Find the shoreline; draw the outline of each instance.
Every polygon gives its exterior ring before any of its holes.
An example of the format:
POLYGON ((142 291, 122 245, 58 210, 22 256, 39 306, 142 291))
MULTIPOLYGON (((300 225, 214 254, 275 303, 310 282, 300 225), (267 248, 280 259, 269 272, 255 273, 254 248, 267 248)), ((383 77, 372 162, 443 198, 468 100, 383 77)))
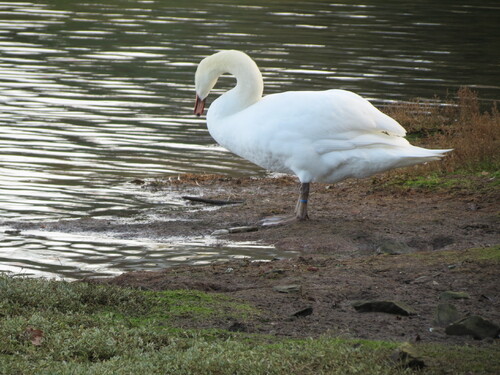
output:
MULTIPOLYGON (((176 266, 160 271, 136 271, 94 282, 155 291, 182 289, 221 293, 258 307, 264 312, 266 323, 257 320, 241 322, 244 332, 269 333, 287 337, 319 337, 323 334, 368 339, 411 340, 418 336, 420 341, 456 344, 470 343, 470 338, 446 335, 442 327, 434 327, 433 321, 441 292, 449 291, 466 292, 471 296, 467 300, 453 301, 462 315, 478 314, 494 321, 500 321, 500 295, 494 275, 498 266, 498 253, 496 191, 488 188, 486 178, 476 181, 485 189, 414 189, 388 188, 383 179, 375 179, 347 181, 336 185, 312 184, 310 220, 277 227, 263 228, 254 231, 224 234, 216 237, 236 241, 259 241, 283 251, 292 251, 298 254, 287 259, 259 262, 244 260, 223 261, 201 266, 176 266), (367 299, 394 299, 409 305, 417 314, 400 318, 385 313, 360 314, 353 311, 352 302, 367 299), (310 308, 311 315, 297 320, 293 315, 310 308), (481 296, 491 298, 487 304, 481 296), (291 289, 284 292, 278 288, 291 289)), ((267 178, 232 178, 214 175, 185 175, 178 179, 140 183, 146 189, 164 189, 183 195, 193 195, 216 200, 244 200, 243 204, 222 206, 215 211, 193 210, 188 213, 190 224, 182 230, 208 235, 217 230, 254 224, 264 216, 288 214, 293 208, 297 192, 297 182, 291 177, 267 178)), ((190 322, 190 326, 227 329, 236 323, 214 319, 201 324, 190 322)), ((178 229, 175 223, 168 230, 157 228, 162 233, 178 229)))

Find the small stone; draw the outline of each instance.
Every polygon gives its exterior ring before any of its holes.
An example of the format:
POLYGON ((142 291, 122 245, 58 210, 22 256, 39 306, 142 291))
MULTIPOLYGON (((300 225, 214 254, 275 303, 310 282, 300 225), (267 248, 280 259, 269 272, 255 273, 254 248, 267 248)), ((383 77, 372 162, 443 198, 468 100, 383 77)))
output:
POLYGON ((451 304, 447 303, 442 303, 438 305, 434 314, 434 323, 440 326, 447 326, 452 323, 460 319, 460 316, 455 306, 451 304))
POLYGON ((439 299, 441 300, 460 299, 468 299, 470 298, 469 294, 465 292, 461 292, 445 291, 440 294, 439 299))
POLYGON ((300 285, 296 285, 295 284, 291 285, 287 285, 275 286, 274 285, 273 290, 281 293, 300 293, 302 288, 300 285))
POLYGON ((313 312, 313 307, 309 306, 294 313, 292 316, 297 317, 303 317, 311 315, 313 312))
POLYGON ((416 314, 410 307, 403 303, 395 301, 375 300, 369 301, 356 301, 351 304, 358 312, 382 312, 394 314, 407 316, 416 314))
POLYGON ((431 240, 431 244, 434 250, 439 249, 454 243, 455 239, 453 237, 449 236, 436 236, 431 240))
POLYGON ((475 203, 471 203, 467 205, 468 210, 475 211, 477 211, 480 207, 475 203))
POLYGON ((500 327, 496 324, 481 317, 476 315, 474 315, 463 319, 448 326, 444 331, 449 335, 457 335, 462 336, 469 335, 476 339, 494 338, 498 337, 500 331, 500 327))
POLYGON ((396 255, 405 253, 409 252, 410 248, 405 244, 400 242, 387 239, 386 240, 382 240, 378 245, 376 250, 377 254, 383 254, 396 255))
POLYGON ((228 267, 225 271, 225 273, 232 273, 234 270, 234 268, 230 267, 228 267))
POLYGON ((428 281, 430 281, 430 276, 428 276, 424 275, 417 278, 412 281, 413 284, 419 284, 424 283, 428 281))
POLYGON ((220 229, 218 230, 214 230, 216 231, 212 232, 212 235, 223 235, 228 234, 230 233, 228 229, 220 229))
POLYGON ((20 230, 14 229, 8 229, 4 231, 5 234, 12 235, 18 235, 22 232, 20 230))
POLYGON ((265 274, 284 274, 285 272, 285 270, 283 269, 271 269, 273 270, 266 271, 265 274))
POLYGON ((256 226, 242 226, 238 227, 233 227, 228 229, 228 232, 231 233, 240 233, 247 232, 258 231, 259 228, 256 226))
POLYGON ((285 270, 281 269, 274 269, 264 272, 265 277, 268 278, 272 279, 276 279, 282 277, 279 275, 283 275, 285 274, 285 270))
POLYGON ((405 343, 400 346, 392 356, 392 359, 399 363, 403 368, 420 369, 425 368, 425 363, 423 359, 418 355, 416 349, 408 343, 405 343))

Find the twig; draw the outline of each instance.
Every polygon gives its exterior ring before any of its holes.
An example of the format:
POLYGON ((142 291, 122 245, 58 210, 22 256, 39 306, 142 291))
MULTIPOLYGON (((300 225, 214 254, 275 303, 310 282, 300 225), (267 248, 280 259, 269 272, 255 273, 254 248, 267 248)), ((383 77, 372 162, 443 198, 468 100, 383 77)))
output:
POLYGON ((241 204, 245 202, 243 201, 238 201, 220 200, 208 199, 200 197, 186 196, 182 196, 183 199, 191 201, 198 202, 215 205, 224 205, 237 204, 241 204))

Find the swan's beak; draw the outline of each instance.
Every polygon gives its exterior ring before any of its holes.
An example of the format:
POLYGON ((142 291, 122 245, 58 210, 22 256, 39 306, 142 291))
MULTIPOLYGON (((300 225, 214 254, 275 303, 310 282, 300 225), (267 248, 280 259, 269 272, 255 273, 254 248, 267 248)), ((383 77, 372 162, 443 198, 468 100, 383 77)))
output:
POLYGON ((205 103, 206 99, 204 99, 202 100, 197 94, 196 96, 196 100, 194 110, 194 114, 198 116, 202 115, 204 111, 205 103))

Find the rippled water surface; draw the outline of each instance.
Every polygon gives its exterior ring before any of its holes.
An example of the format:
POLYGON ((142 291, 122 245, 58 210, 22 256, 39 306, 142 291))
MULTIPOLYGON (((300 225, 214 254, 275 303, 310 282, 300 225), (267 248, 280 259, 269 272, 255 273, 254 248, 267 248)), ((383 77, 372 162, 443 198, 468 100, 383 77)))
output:
MULTIPOLYGON (((484 100, 498 99, 500 54, 498 16, 500 9, 496 1, 375 1, 338 3, 306 1, 215 1, 147 1, 105 0, 101 2, 44 0, 35 2, 0 2, 0 226, 0 271, 33 275, 76 277, 111 274, 132 269, 152 269, 182 263, 196 263, 237 256, 266 260, 276 255, 272 247, 239 244, 213 245, 210 239, 172 239, 168 242, 156 243, 146 239, 128 241, 96 236, 43 232, 17 232, 9 230, 9 223, 93 217, 118 217, 126 211, 128 215, 143 215, 159 205, 174 212, 184 208, 179 200, 142 191, 129 182, 134 179, 187 172, 205 172, 258 175, 264 172, 213 144, 202 119, 192 116, 194 71, 200 59, 220 49, 243 49, 255 58, 263 72, 267 94, 287 90, 342 88, 356 91, 377 103, 421 97, 445 96, 462 85, 473 86, 484 100)), ((218 88, 219 93, 232 84, 231 78, 223 78, 218 88)))

